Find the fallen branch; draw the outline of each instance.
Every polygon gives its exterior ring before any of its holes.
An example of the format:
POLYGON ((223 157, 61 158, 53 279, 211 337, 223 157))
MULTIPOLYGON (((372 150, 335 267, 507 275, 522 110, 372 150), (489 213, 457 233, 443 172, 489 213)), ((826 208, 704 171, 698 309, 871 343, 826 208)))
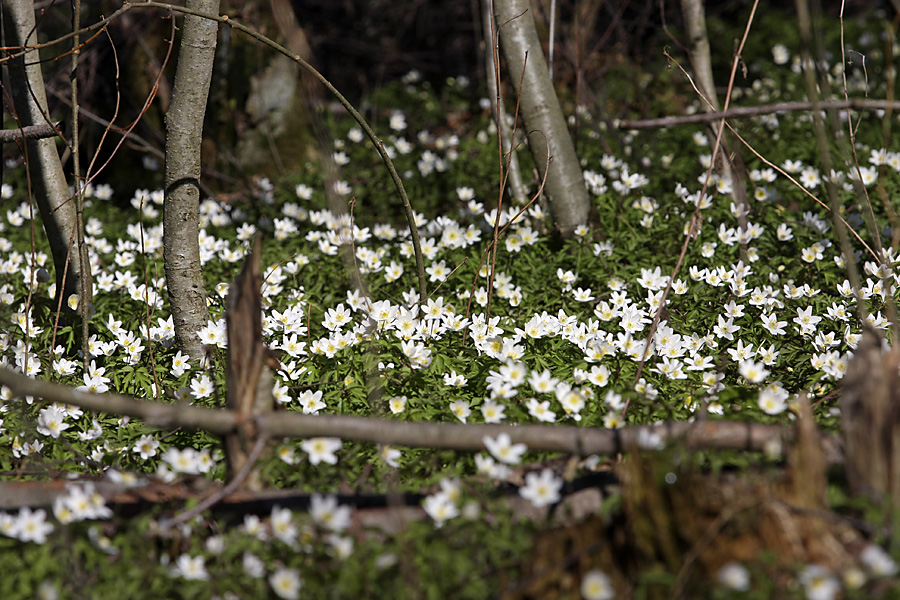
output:
MULTIPOLYGON (((725 118, 744 118, 781 112, 800 111, 808 111, 813 109, 813 103, 806 101, 792 101, 767 105, 731 108, 725 111, 666 117, 642 120, 623 120, 618 123, 618 128, 623 130, 656 128, 710 122, 725 118)), ((858 110, 900 110, 900 101, 860 99, 845 100, 821 102, 818 105, 821 110, 841 110, 850 108, 858 110)))
MULTIPOLYGON (((774 444, 789 443, 794 437, 794 428, 763 424, 720 421, 675 422, 652 426, 637 426, 614 430, 586 428, 570 426, 435 423, 402 421, 352 416, 312 415, 281 411, 249 417, 262 436, 271 437, 297 437, 304 438, 328 436, 349 440, 410 447, 451 449, 463 451, 483 451, 485 436, 509 435, 512 443, 525 443, 531 450, 568 453, 581 456, 627 452, 636 448, 652 449, 673 443, 680 443, 694 449, 724 449, 762 451, 774 444)), ((150 426, 165 428, 183 427, 223 435, 236 431, 239 420, 235 412, 222 409, 203 408, 184 404, 163 404, 116 394, 93 394, 25 376, 3 367, 0 371, 0 384, 9 387, 16 396, 35 396, 47 401, 74 405, 87 410, 141 418, 150 426)), ((842 462, 839 444, 834 436, 822 436, 828 462, 842 462)))
MULTIPOLYGON (((149 505, 177 505, 195 500, 199 496, 207 495, 216 499, 215 504, 190 511, 190 519, 208 509, 221 514, 269 514, 274 506, 296 510, 308 510, 313 494, 290 489, 236 490, 201 479, 170 482, 146 481, 137 486, 102 480, 0 482, 0 510, 9 511, 24 508, 50 508, 57 498, 67 495, 71 486, 90 482, 110 507, 127 514, 149 505)), ((557 526, 574 523, 595 513, 607 494, 607 489, 618 484, 612 472, 592 473, 568 483, 559 506, 554 509, 550 507, 536 507, 518 495, 516 486, 508 486, 501 491, 504 501, 518 519, 526 518, 538 520, 552 514, 552 523, 557 526)), ((408 492, 391 499, 385 494, 344 494, 336 496, 340 504, 353 507, 354 526, 363 529, 378 529, 386 533, 397 534, 411 522, 428 518, 420 506, 425 494, 408 492)), ((177 516, 172 522, 159 522, 159 531, 177 524, 182 518, 177 516)))

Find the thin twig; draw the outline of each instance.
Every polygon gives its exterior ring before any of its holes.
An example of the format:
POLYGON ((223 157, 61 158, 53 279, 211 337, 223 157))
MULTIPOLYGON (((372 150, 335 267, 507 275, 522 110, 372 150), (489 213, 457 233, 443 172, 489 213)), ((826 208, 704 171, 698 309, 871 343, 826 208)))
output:
MULTIPOLYGON (((73 37, 73 47, 71 53, 71 70, 70 81, 72 132, 71 153, 73 174, 72 179, 75 189, 75 240, 81 266, 77 287, 79 300, 77 309, 81 322, 81 344, 83 368, 87 373, 90 363, 90 354, 89 347, 91 306, 93 299, 93 289, 91 267, 89 253, 85 238, 84 204, 86 185, 81 176, 80 129, 78 106, 79 108, 78 64, 81 53, 80 35, 73 37)), ((77 32, 81 26, 81 0, 72 0, 72 29, 77 32)))
POLYGON ((170 519, 158 522, 160 529, 164 531, 190 520, 199 515, 204 511, 221 501, 240 487, 250 474, 265 448, 268 438, 264 436, 260 436, 249 454, 245 463, 241 469, 231 481, 220 489, 203 500, 191 509, 183 512, 170 519))
POLYGON ((400 196, 408 222, 416 261, 420 298, 427 298, 427 286, 423 257, 413 210, 399 174, 385 148, 384 144, 365 119, 347 99, 317 70, 299 55, 294 53, 262 34, 249 27, 234 21, 228 16, 209 15, 172 4, 149 1, 134 4, 126 3, 124 7, 135 7, 158 8, 209 19, 242 32, 284 55, 302 67, 332 93, 357 122, 372 142, 383 161, 400 196))
MULTIPOLYGON (((863 178, 856 147, 856 131, 853 126, 852 118, 848 117, 847 122, 849 138, 849 146, 856 175, 854 183, 857 193, 865 201, 860 203, 866 208, 870 224, 873 225, 871 233, 874 237, 875 247, 879 254, 879 264, 885 264, 886 258, 870 197, 868 191, 863 183, 863 178)), ((840 30, 842 86, 845 100, 849 99, 846 70, 847 62, 845 52, 844 33, 844 14, 845 4, 842 0, 840 14, 840 30)), ((888 319, 891 324, 892 339, 897 340, 900 333, 897 309, 893 294, 888 293, 886 299, 886 310, 888 319)), ((879 269, 880 278, 885 290, 892 290, 893 284, 888 272, 879 269)), ((842 244, 842 248, 849 270, 851 261, 850 254, 846 252, 848 244, 842 244)), ((841 232, 842 240, 847 238, 846 231, 841 232)), ((862 122, 861 117, 857 123, 857 127, 862 122)), ((894 265, 888 264, 889 269, 894 265)))
MULTIPOLYGON (((701 113, 690 115, 682 115, 640 120, 622 120, 617 123, 618 128, 622 130, 634 130, 667 127, 710 122, 724 119, 745 118, 783 112, 808 111, 817 109, 816 105, 812 102, 806 101, 791 101, 765 105, 730 108, 719 112, 701 113)), ((900 109, 900 102, 886 100, 856 99, 847 98, 843 100, 820 102, 817 108, 823 110, 844 110, 848 109, 865 110, 877 110, 900 109)))
MULTIPOLYGON (((722 147, 722 139, 726 123, 725 119, 719 118, 717 132, 712 155, 701 192, 676 264, 670 276, 651 324, 642 353, 642 358, 634 379, 635 383, 639 381, 645 364, 648 359, 654 336, 667 301, 668 295, 685 256, 690 241, 694 236, 694 229, 700 225, 699 217, 702 200, 711 179, 712 169, 716 162, 716 158, 722 147)), ((749 34, 759 0, 755 0, 744 31, 743 36, 732 60, 732 66, 724 103, 723 110, 727 111, 731 100, 734 83, 741 54, 749 34)), ((696 92, 708 106, 713 107, 713 103, 706 98, 682 67, 682 71, 691 83, 696 92)), ((626 416, 631 400, 630 396, 623 407, 622 416, 626 416)))

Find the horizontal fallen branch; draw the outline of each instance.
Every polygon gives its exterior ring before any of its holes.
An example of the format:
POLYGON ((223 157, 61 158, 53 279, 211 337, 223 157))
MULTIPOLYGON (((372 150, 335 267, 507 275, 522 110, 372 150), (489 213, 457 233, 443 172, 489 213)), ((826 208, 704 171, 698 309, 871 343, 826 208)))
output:
POLYGON ((0 143, 11 143, 27 139, 39 139, 55 137, 60 134, 58 129, 61 125, 61 121, 55 124, 46 123, 28 126, 22 128, 0 129, 0 143))
MULTIPOLYGON (((793 427, 724 421, 677 422, 612 430, 567 426, 499 424, 472 424, 413 422, 364 417, 331 415, 308 415, 280 411, 251 418, 261 434, 270 437, 337 437, 342 439, 409 447, 451 449, 463 451, 484 450, 484 438, 507 434, 513 443, 525 443, 531 450, 568 453, 579 456, 621 453, 637 448, 652 449, 676 442, 695 449, 724 449, 762 451, 774 444, 789 443, 794 437, 793 427)), ((9 387, 16 396, 35 396, 47 401, 74 405, 86 410, 140 418, 151 426, 170 429, 181 427, 223 435, 236 431, 241 425, 235 412, 180 404, 169 405, 116 394, 95 394, 32 378, 3 367, 0 371, 0 384, 9 387)), ((824 435, 823 440, 827 460, 832 463, 841 461, 840 444, 835 436, 824 435)))
MULTIPOLYGON (((656 128, 710 122, 722 119, 743 118, 781 112, 800 111, 808 111, 813 109, 813 103, 806 101, 792 101, 759 106, 731 108, 726 111, 674 116, 643 120, 623 120, 618 123, 618 128, 623 130, 656 128)), ((900 102, 894 101, 862 99, 819 102, 820 110, 843 110, 852 108, 858 110, 900 110, 900 102)))
MULTIPOLYGON (((71 486, 90 482, 110 507, 127 514, 134 510, 142 510, 146 505, 181 504, 203 497, 218 496, 224 487, 204 479, 195 479, 165 483, 157 481, 145 481, 138 485, 129 485, 103 480, 0 482, 0 510, 7 511, 30 507, 50 508, 57 498, 67 495, 71 486)), ((425 494, 408 492, 401 494, 387 494, 337 495, 338 503, 354 507, 353 518, 356 526, 365 529, 378 529, 386 533, 396 534, 410 522, 428 518, 420 506, 425 494)), ((297 510, 309 510, 312 494, 289 489, 271 489, 258 491, 238 490, 222 496, 212 510, 214 514, 269 514, 275 506, 297 510)), ((602 503, 608 486, 617 483, 611 473, 595 473, 569 483, 563 491, 561 505, 554 510, 553 525, 571 524, 594 513, 602 503)), ((536 507, 516 493, 518 488, 512 487, 505 491, 504 499, 517 518, 540 519, 548 515, 551 507, 536 507)))

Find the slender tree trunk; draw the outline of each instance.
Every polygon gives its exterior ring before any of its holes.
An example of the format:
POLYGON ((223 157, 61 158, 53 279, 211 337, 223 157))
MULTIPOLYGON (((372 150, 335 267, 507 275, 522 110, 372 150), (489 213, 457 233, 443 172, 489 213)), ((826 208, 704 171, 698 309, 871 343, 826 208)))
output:
POLYGON ((481 0, 483 26, 485 46, 486 75, 489 98, 491 102, 493 116, 501 135, 503 153, 508 169, 507 182, 512 197, 517 204, 522 205, 526 204, 529 199, 522 178, 511 129, 507 123, 507 113, 502 102, 498 104, 498 91, 500 83, 497 76, 499 72, 499 65, 494 63, 497 25, 492 23, 491 0, 481 0))
POLYGON ((682 0, 682 9, 685 26, 689 40, 693 68, 697 85, 712 106, 702 102, 703 112, 718 112, 719 104, 716 94, 711 64, 711 57, 705 18, 705 8, 703 0, 682 0))
MULTIPOLYGON (((75 201, 71 196, 56 146, 55 137, 39 139, 21 139, 27 150, 27 164, 36 200, 50 246, 56 272, 57 294, 62 294, 62 309, 71 312, 66 301, 70 295, 79 293, 79 281, 83 278, 89 302, 91 280, 89 263, 82 261, 77 247, 79 227, 75 201)), ((51 124, 38 51, 34 50, 9 61, 8 66, 15 117, 20 127, 51 124)), ((12 48, 23 48, 37 44, 34 0, 2 0, 5 46, 12 48)))
POLYGON ((522 96, 520 100, 520 111, 527 129, 530 149, 540 175, 546 178, 545 193, 549 197, 551 212, 563 236, 571 236, 576 227, 587 223, 590 204, 579 162, 557 98, 539 40, 528 0, 495 0, 494 7, 496 26, 499 30, 501 46, 512 80, 517 83, 524 72, 522 96))
MULTIPOLYGON (((197 332, 208 323, 207 298, 201 268, 198 238, 202 132, 215 54, 218 26, 216 22, 187 14, 184 19, 183 31, 171 103, 166 116, 166 147, 164 225, 164 254, 167 285, 178 348, 195 359, 204 357, 204 349, 197 332)), ((218 15, 220 0, 187 0, 186 7, 212 15, 218 15)))
MULTIPOLYGON (((702 110, 708 113, 719 112, 720 106, 715 87, 711 63, 711 53, 706 24, 704 0, 682 0, 682 9, 685 26, 688 35, 696 84, 707 99, 701 102, 702 110)), ((730 135, 725 131, 722 136, 722 151, 717 154, 715 167, 721 178, 731 180, 733 201, 741 210, 738 217, 739 226, 745 231, 748 226, 746 211, 748 207, 747 194, 743 179, 744 166, 737 145, 731 143, 730 135)), ((710 142, 715 141, 720 121, 714 121, 709 124, 710 142)), ((747 245, 743 241, 740 246, 742 258, 746 260, 747 254, 747 245)))

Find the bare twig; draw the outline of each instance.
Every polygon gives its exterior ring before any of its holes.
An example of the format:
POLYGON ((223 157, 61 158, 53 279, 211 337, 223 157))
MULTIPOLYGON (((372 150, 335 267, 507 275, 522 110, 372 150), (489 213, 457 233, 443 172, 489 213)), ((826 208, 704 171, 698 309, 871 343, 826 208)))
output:
MULTIPOLYGON (((694 238, 696 229, 700 224, 700 208, 702 200, 711 179, 712 170, 716 162, 716 158, 722 147, 723 134, 727 123, 725 119, 719 118, 717 132, 710 164, 707 170, 703 186, 677 261, 666 287, 661 297, 659 305, 651 324, 635 379, 635 383, 639 381, 651 347, 659 322, 667 301, 668 295, 685 256, 690 240, 694 238)), ((740 57, 749 34, 758 2, 757 0, 754 3, 740 43, 733 58, 729 80, 723 109, 727 111, 732 99, 732 93, 740 57)), ((703 101, 712 106, 710 102, 689 76, 682 67, 682 71, 703 101)), ((632 398, 628 398, 622 411, 623 417, 627 412, 632 398)))
POLYGON ((782 112, 821 110, 844 110, 848 109, 863 110, 875 110, 900 109, 900 102, 884 100, 860 99, 846 99, 842 100, 819 102, 818 105, 808 101, 794 101, 748 107, 736 107, 724 111, 673 116, 642 120, 623 120, 618 122, 618 128, 624 130, 635 130, 666 127, 711 122, 723 119, 745 118, 782 112))
POLYGON ((237 22, 227 16, 212 15, 190 10, 182 6, 158 2, 149 1, 134 4, 126 3, 126 7, 136 7, 158 8, 206 18, 239 30, 291 59, 302 67, 331 92, 358 123, 372 142, 384 163, 400 196, 408 222, 415 255, 420 298, 427 298, 427 286, 423 259, 413 210, 401 179, 388 154, 383 143, 365 119, 345 97, 317 70, 300 56, 253 29, 237 22))
POLYGON ((166 530, 190 520, 221 501, 229 495, 238 490, 251 474, 253 468, 265 449, 267 441, 266 437, 259 437, 256 442, 241 469, 231 481, 189 510, 183 512, 169 520, 162 521, 158 524, 161 530, 166 530))
POLYGON ((208 19, 240 31, 286 56, 307 71, 332 93, 357 122, 372 142, 383 161, 400 196, 409 226, 415 257, 420 298, 428 298, 424 261, 414 215, 409 199, 400 177, 383 143, 365 119, 345 97, 317 70, 300 56, 262 34, 247 26, 237 22, 225 15, 214 15, 192 10, 182 6, 160 2, 147 1, 145 2, 125 2, 123 6, 110 15, 91 25, 44 43, 30 45, 21 52, 7 56, 0 60, 0 64, 10 59, 23 55, 27 52, 54 45, 83 33, 88 33, 107 26, 112 20, 135 8, 156 8, 208 19))

